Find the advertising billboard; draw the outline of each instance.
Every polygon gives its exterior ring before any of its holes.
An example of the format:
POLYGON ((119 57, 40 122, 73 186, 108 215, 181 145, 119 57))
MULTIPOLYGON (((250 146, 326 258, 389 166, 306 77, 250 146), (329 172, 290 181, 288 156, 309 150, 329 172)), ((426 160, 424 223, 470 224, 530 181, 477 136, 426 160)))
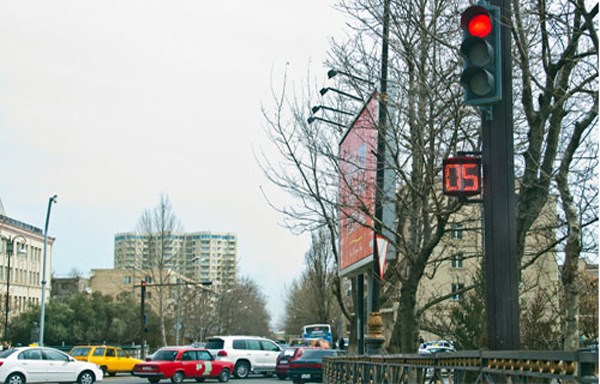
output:
POLYGON ((374 243, 373 218, 375 211, 377 160, 377 144, 378 132, 377 127, 379 103, 377 93, 374 93, 359 114, 340 142, 339 147, 340 171, 339 194, 339 213, 340 235, 339 253, 340 257, 339 266, 341 274, 346 274, 368 264, 373 261, 374 243))

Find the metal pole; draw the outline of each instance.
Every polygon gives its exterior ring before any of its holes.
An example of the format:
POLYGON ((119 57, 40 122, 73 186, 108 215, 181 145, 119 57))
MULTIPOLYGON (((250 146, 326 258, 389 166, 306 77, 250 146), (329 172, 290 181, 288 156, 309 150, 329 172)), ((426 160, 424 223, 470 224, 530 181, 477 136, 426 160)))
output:
POLYGON ((10 267, 11 269, 10 263, 11 257, 14 250, 14 244, 12 239, 6 239, 7 245, 7 271, 6 275, 7 287, 5 305, 5 315, 4 336, 4 340, 8 342, 8 329, 9 307, 10 301, 9 297, 10 283, 10 267))
POLYGON ((145 296, 146 282, 142 279, 140 286, 141 290, 140 291, 141 298, 140 307, 140 312, 141 310, 140 317, 141 321, 140 322, 141 325, 140 334, 141 359, 144 359, 145 355, 145 330, 146 326, 145 307, 145 296))
MULTIPOLYGON (((482 124, 482 163, 484 171, 484 178, 485 260, 485 267, 488 339, 489 350, 519 350, 518 260, 516 254, 516 234, 514 164, 512 79, 510 23, 502 23, 501 31, 502 51, 502 85, 503 91, 502 100, 493 106, 491 121, 483 117, 482 124)), ((510 3, 505 0, 494 0, 493 3, 501 8, 501 20, 510 20, 510 3)))
POLYGON ((385 339, 379 325, 381 321, 380 306, 380 283, 378 250, 376 236, 383 234, 384 210, 384 201, 387 197, 385 181, 386 167, 387 125, 387 89, 388 67, 390 0, 384 0, 381 64, 381 72, 377 129, 377 152, 376 183, 375 218, 373 236, 373 258, 371 270, 369 277, 369 309, 368 336, 365 341, 367 345, 367 354, 380 354, 385 339))
POLYGON ((52 204, 57 202, 57 195, 53 195, 53 196, 49 198, 44 233, 43 256, 42 275, 42 279, 41 284, 42 288, 41 297, 40 325, 39 347, 44 345, 44 336, 45 314, 45 302, 46 278, 47 245, 48 229, 51 208, 52 204))
MULTIPOLYGON (((376 189, 375 224, 375 230, 373 236, 373 243, 376 244, 374 235, 382 233, 383 208, 383 199, 385 199, 384 188, 385 155, 386 147, 387 96, 388 59, 388 55, 389 45, 388 41, 389 29, 390 7, 390 0, 386 0, 384 4, 382 42, 380 91, 379 96, 378 131, 377 152, 376 189)), ((378 259, 377 254, 377 250, 376 245, 373 248, 372 279, 371 312, 379 312, 379 300, 380 292, 378 259)))
POLYGON ((364 332, 365 334, 364 325, 364 277, 362 273, 359 273, 356 278, 357 305, 356 311, 357 338, 357 350, 358 354, 364 354, 364 332))

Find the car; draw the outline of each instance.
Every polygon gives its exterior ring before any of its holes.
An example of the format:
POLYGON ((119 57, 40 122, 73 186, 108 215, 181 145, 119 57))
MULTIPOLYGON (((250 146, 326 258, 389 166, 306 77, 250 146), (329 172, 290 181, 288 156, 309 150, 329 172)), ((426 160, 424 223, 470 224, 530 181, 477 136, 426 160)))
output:
POLYGON ((278 344, 272 340, 263 337, 251 336, 213 336, 208 339, 205 348, 209 350, 218 360, 225 360, 234 363, 233 375, 237 378, 246 378, 252 372, 257 373, 261 373, 265 376, 272 376, 275 372, 277 358, 282 350, 278 344))
POLYGON ((425 342, 420 345, 418 349, 418 353, 421 354, 446 353, 454 352, 456 351, 453 345, 450 341, 442 340, 436 340, 438 341, 425 342))
POLYGON ((96 365, 92 363, 79 361, 66 353, 56 349, 47 347, 20 347, 6 350, 0 351, 0 382, 14 384, 54 382, 66 382, 84 384, 91 384, 97 381, 103 381, 103 371, 96 365))
POLYGON ((288 376, 288 372, 290 363, 298 359, 306 349, 310 349, 313 347, 290 347, 283 350, 280 354, 277 359, 276 364, 275 375, 281 380, 285 380, 288 376))
POLYGON ((293 346, 300 347, 304 346, 307 347, 311 347, 330 348, 330 343, 326 340, 322 338, 294 338, 296 339, 292 339, 290 345, 293 346))
POLYGON ((322 382, 323 373, 322 372, 323 357, 331 357, 340 355, 340 351, 333 349, 324 349, 316 348, 303 351, 302 355, 297 359, 291 362, 288 369, 288 375, 292 380, 293 384, 301 384, 309 382, 322 382))
POLYGON ((108 345, 90 345, 86 346, 75 346, 68 353, 77 360, 82 361, 86 361, 98 365, 103 371, 105 376, 114 376, 119 372, 130 373, 135 364, 142 362, 142 360, 130 357, 122 348, 108 345))
POLYGON ((154 355, 152 360, 136 364, 133 369, 132 375, 138 377, 147 378, 150 383, 157 383, 163 379, 169 379, 174 383, 179 383, 188 378, 192 378, 199 382, 203 381, 208 378, 218 379, 219 382, 225 382, 229 381, 233 367, 233 363, 226 361, 216 361, 209 351, 205 349, 190 347, 165 347, 157 351, 154 355))

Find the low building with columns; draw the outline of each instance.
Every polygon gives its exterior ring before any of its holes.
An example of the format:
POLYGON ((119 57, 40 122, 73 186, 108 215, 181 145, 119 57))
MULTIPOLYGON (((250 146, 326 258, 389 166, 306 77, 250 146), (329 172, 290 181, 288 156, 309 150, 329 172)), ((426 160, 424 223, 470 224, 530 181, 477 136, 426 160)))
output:
MULTIPOLYGON (((26 310, 31 306, 39 306, 41 302, 44 235, 42 229, 7 216, 0 214, 0 291, 2 314, 2 324, 4 324, 5 315, 8 314, 9 319, 26 310), (8 312, 6 306, 6 298, 8 294, 8 312)), ((46 254, 46 280, 50 281, 52 261, 52 247, 55 239, 48 236, 46 254)), ((50 284, 46 284, 46 298, 50 297, 50 284)))

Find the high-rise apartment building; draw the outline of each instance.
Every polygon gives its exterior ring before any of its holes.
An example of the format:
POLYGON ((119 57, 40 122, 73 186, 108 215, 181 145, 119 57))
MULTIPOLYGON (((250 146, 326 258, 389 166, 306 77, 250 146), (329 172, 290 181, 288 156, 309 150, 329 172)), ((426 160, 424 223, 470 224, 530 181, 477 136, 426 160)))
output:
POLYGON ((161 238, 156 235, 127 232, 115 234, 114 263, 114 269, 135 269, 156 268, 158 264, 163 268, 170 269, 182 275, 197 281, 210 281, 220 286, 230 286, 235 284, 236 278, 237 248, 237 237, 231 233, 191 232, 193 233, 171 233, 161 238))

